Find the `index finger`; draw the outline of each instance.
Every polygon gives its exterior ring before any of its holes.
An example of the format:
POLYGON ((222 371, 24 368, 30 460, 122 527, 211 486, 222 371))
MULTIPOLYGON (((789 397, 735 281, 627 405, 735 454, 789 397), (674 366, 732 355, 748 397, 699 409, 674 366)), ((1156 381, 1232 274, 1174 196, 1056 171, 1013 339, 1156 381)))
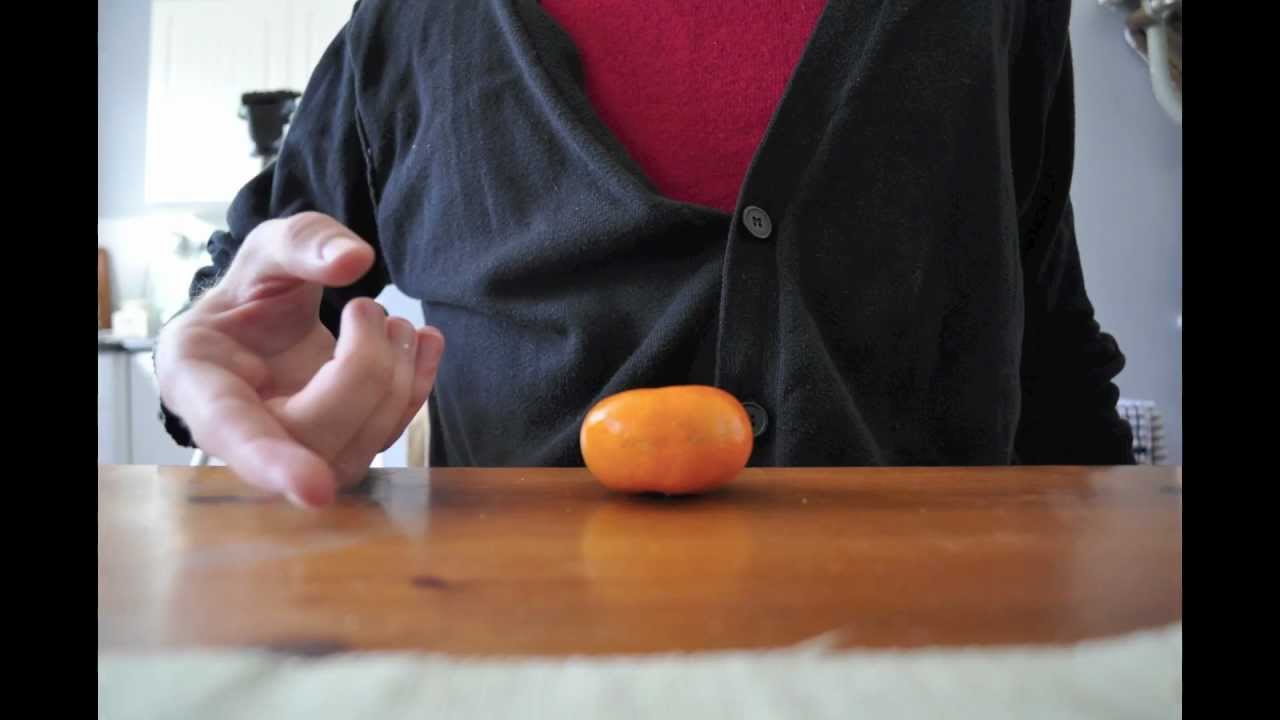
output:
POLYGON ((206 361, 188 361, 174 382, 175 410, 183 417, 200 449, 225 461, 234 472, 250 484, 287 495, 295 503, 310 506, 324 505, 333 501, 336 491, 336 476, 326 461, 292 437, 279 421, 268 410, 256 391, 243 379, 224 368, 206 361))

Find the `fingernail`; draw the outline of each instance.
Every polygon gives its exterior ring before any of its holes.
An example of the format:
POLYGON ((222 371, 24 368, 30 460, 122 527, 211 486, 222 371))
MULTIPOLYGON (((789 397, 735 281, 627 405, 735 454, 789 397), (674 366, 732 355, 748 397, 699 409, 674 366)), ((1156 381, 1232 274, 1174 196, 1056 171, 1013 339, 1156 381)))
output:
POLYGON ((359 247, 358 241, 352 238, 343 236, 338 236, 325 241, 321 246, 320 251, 320 257, 323 262, 331 262, 342 254, 350 251, 359 247))

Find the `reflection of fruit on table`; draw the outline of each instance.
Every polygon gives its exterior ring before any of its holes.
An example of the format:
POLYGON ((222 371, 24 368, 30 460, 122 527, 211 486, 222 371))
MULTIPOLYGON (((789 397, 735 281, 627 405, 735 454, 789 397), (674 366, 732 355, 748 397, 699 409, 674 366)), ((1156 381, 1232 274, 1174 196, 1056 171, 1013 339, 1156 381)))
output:
POLYGON ((753 539, 745 516, 728 502, 716 503, 714 496, 692 500, 672 500, 624 498, 605 504, 590 515, 582 534, 582 552, 586 572, 594 597, 619 607, 649 604, 657 598, 696 598, 703 602, 733 602, 743 600, 734 594, 742 589, 744 576, 751 558, 753 539))

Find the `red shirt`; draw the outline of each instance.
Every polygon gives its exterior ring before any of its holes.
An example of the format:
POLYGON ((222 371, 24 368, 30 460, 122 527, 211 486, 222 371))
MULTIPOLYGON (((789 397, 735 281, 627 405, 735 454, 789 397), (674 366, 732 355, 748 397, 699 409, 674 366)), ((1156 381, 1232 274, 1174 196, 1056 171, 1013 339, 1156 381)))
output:
POLYGON ((732 212, 747 169, 827 0, 542 0, 543 8, 573 38, 582 60, 587 94, 598 114, 661 194, 669 198, 732 212))

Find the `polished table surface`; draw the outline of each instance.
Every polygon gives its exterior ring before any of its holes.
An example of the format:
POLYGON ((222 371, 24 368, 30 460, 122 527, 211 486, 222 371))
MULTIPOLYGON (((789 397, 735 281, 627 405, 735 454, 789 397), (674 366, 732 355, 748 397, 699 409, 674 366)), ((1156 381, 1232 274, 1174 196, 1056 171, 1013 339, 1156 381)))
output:
POLYGON ((352 650, 406 649, 482 655, 555 655, 775 648, 816 641, 847 648, 1071 643, 1179 623, 1182 615, 1182 472, 1168 467, 1079 468, 749 469, 730 486, 707 496, 683 499, 613 495, 580 469, 375 469, 367 482, 325 510, 305 511, 241 483, 225 468, 100 466, 98 473, 98 639, 100 651, 194 648, 260 648, 309 656, 352 650))

